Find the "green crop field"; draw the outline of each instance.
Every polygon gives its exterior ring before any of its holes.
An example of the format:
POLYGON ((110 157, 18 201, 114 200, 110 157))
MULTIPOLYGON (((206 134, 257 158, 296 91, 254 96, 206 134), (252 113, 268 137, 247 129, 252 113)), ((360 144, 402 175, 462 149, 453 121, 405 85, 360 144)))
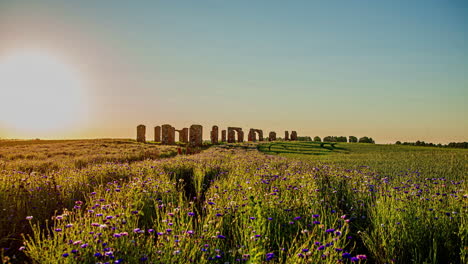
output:
POLYGON ((227 144, 211 147, 195 155, 177 155, 177 146, 161 146, 157 144, 143 144, 128 140, 81 140, 77 141, 0 141, 0 209, 2 213, 0 235, 2 262, 9 263, 311 263, 468 263, 468 199, 467 178, 468 150, 457 149, 348 143, 324 144, 313 142, 267 142, 256 144, 227 144))

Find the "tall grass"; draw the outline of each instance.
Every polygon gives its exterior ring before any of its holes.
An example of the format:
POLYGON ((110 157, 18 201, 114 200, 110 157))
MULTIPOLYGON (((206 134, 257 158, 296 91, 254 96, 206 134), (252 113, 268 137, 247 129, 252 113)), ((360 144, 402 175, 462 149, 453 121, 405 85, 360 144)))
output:
MULTIPOLYGON (((277 263, 465 263, 467 259, 467 213, 466 152, 446 150, 432 154, 414 147, 396 149, 391 146, 350 145, 338 153, 331 152, 326 155, 301 155, 297 153, 285 153, 281 155, 266 155, 249 146, 228 146, 212 148, 200 154, 163 159, 135 161, 131 163, 90 163, 80 169, 67 162, 56 170, 42 174, 5 170, 0 178, 5 192, 0 192, 0 208, 7 208, 15 227, 30 226, 24 235, 22 251, 31 262, 42 263, 277 263)), ((301 145, 291 149, 309 149, 301 145)), ((19 229, 10 231, 18 237, 19 229)))

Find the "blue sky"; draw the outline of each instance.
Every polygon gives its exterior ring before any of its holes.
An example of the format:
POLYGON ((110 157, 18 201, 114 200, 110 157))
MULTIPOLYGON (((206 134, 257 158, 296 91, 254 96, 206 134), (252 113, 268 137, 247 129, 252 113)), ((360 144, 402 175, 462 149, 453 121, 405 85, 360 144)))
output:
POLYGON ((295 129, 302 135, 341 135, 372 136, 379 142, 392 142, 396 140, 422 140, 440 142, 468 140, 468 123, 465 116, 468 112, 468 4, 464 1, 359 1, 78 1, 4 1, 0 2, 0 36, 7 36, 0 46, 0 56, 21 45, 31 46, 39 45, 70 59, 93 84, 86 88, 95 113, 83 129, 69 135, 89 137, 133 137, 136 125, 141 122, 150 126, 169 122, 177 127, 186 127, 193 123, 200 123, 207 128, 212 125, 252 127, 278 131, 295 129))

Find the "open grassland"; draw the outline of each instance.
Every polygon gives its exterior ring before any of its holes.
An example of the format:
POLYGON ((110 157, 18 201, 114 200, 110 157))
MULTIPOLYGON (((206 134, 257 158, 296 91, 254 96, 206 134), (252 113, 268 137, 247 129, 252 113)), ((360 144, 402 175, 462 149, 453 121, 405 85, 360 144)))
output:
MULTIPOLYGON (((355 144, 320 145, 319 143, 285 142, 284 146, 252 145, 217 146, 195 155, 181 155, 173 158, 161 159, 155 156, 139 159, 116 159, 109 162, 87 162, 85 166, 78 166, 70 159, 56 153, 58 168, 37 171, 33 165, 28 173, 14 168, 24 159, 12 159, 15 146, 3 153, 2 162, 6 162, 0 178, 0 209, 3 214, 0 231, 11 249, 4 251, 13 263, 12 255, 23 244, 21 254, 25 254, 31 262, 42 263, 334 263, 466 263, 468 259, 467 182, 467 150, 461 150, 355 144), (21 239, 20 233, 25 233, 22 243, 12 243, 11 238, 21 239)), ((127 142, 110 148, 125 156, 127 152, 142 153, 156 149, 161 153, 172 153, 174 149, 149 144, 145 145, 127 142)), ((100 143, 83 141, 75 150, 81 158, 101 153, 105 147, 95 147, 100 143)), ((29 151, 39 155, 48 155, 48 151, 29 151)), ((32 154, 24 150, 21 155, 32 154)))
POLYGON ((74 206, 74 200, 83 198, 88 193, 93 191, 96 186, 118 177, 122 176, 112 169, 106 170, 116 164, 128 166, 134 162, 149 159, 157 159, 176 155, 176 148, 174 147, 139 144, 129 140, 41 140, 19 141, 0 141, 0 247, 14 251, 21 243, 21 233, 30 233, 31 229, 29 224, 24 221, 25 217, 29 215, 37 215, 37 219, 41 221, 48 219, 57 211, 74 206))

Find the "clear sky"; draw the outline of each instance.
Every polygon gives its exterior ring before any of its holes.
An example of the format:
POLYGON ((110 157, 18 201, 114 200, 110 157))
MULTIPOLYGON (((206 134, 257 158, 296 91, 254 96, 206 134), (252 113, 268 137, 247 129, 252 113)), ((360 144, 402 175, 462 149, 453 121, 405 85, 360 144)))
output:
MULTIPOLYGON (((182 1, 106 1, 0 0, 0 61, 19 50, 40 50, 55 58, 78 74, 83 95, 82 108, 76 108, 75 115, 65 116, 70 120, 76 120, 75 126, 51 131, 20 129, 7 116, 15 116, 14 112, 34 113, 40 106, 33 108, 22 102, 21 96, 31 97, 29 92, 13 95, 14 87, 0 86, 0 101, 15 102, 16 109, 3 109, 0 113, 0 138, 65 138, 136 137, 136 125, 142 123, 149 127, 147 137, 153 138, 151 127, 167 123, 179 128, 201 123, 204 127, 204 137, 208 138, 211 125, 264 129, 264 133, 275 130, 281 137, 285 130, 297 130, 299 135, 316 136, 339 135, 371 136, 379 143, 422 140, 432 142, 468 141, 468 1, 396 1, 251 1, 222 1, 218 0, 182 1)), ((34 98, 46 105, 53 105, 48 95, 46 101, 39 95, 34 98)), ((48 84, 36 82, 35 90, 42 91, 48 84)), ((57 95, 55 101, 68 101, 57 95)))

